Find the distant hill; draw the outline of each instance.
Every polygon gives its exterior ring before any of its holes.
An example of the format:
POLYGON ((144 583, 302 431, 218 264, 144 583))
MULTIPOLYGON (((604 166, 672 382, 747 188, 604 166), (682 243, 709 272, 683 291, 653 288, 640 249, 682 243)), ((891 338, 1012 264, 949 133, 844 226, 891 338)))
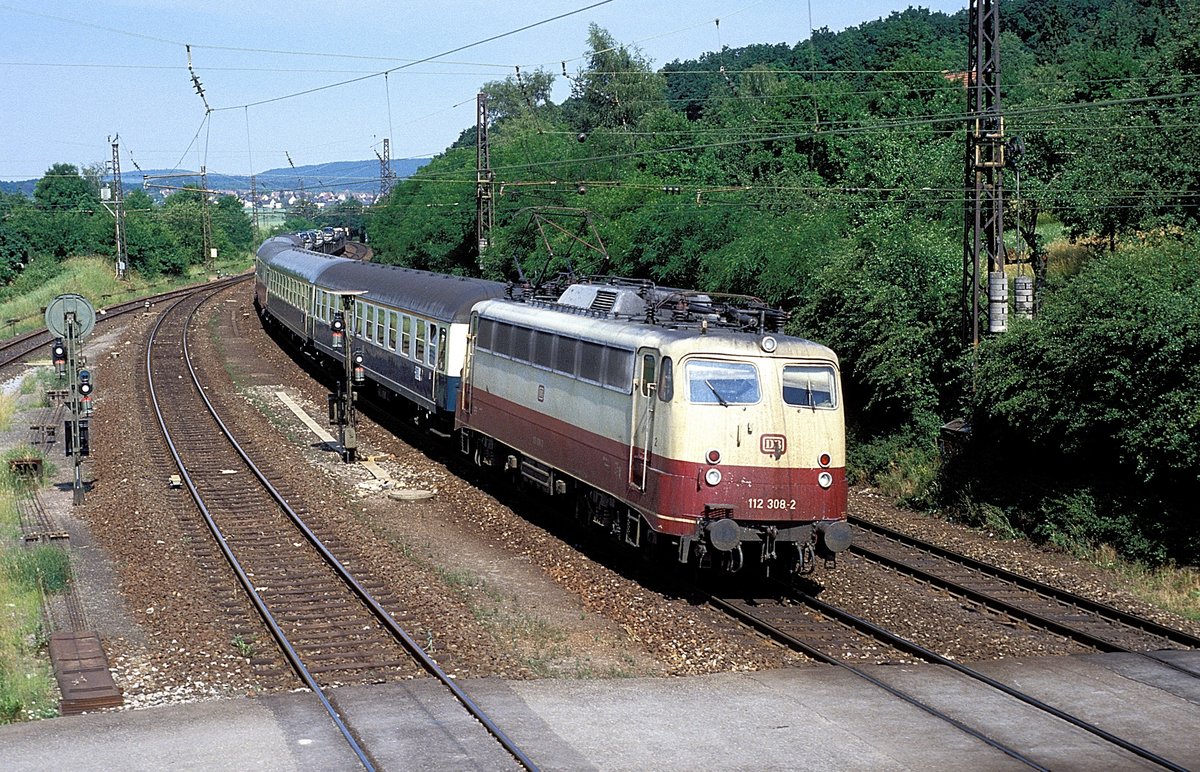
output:
MULTIPOLYGON (((323 164, 271 169, 258 173, 256 183, 258 191, 297 190, 302 186, 306 191, 359 192, 379 190, 379 161, 371 160, 332 162, 323 164)), ((156 180, 152 178, 185 173, 189 170, 156 169, 122 174, 123 187, 127 190, 143 188, 143 176, 151 177, 150 184, 181 186, 199 184, 199 175, 156 180)), ((249 176, 209 172, 208 180, 209 189, 247 191, 251 188, 249 176)), ((391 160, 391 167, 397 179, 405 179, 428 163, 429 159, 404 158, 391 160)), ((37 179, 16 181, 0 181, 0 192, 17 193, 32 197, 37 179)))

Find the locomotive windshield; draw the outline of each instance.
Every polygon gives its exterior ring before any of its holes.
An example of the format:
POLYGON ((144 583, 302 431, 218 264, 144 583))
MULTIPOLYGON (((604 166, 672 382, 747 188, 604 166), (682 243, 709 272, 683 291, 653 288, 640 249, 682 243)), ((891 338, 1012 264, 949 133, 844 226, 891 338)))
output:
POLYGON ((688 398, 690 402, 700 404, 719 404, 723 406, 757 403, 760 399, 760 389, 757 371, 753 364, 700 359, 687 360, 685 367, 685 375, 688 386, 688 398))
POLYGON ((783 371, 783 397, 785 402, 790 405, 817 408, 836 408, 837 398, 835 386, 835 377, 832 367, 825 365, 787 365, 783 371))

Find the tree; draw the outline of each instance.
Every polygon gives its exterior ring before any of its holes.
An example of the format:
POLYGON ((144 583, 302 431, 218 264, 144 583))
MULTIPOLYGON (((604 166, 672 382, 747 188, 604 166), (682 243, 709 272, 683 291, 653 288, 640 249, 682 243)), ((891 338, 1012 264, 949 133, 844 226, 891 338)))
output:
POLYGON ((542 69, 542 67, 518 77, 513 75, 507 77, 502 81, 491 81, 484 84, 479 91, 485 95, 489 121, 495 123, 526 112, 531 112, 551 104, 549 100, 554 82, 554 75, 542 69))
POLYGON ((90 213, 98 204, 98 196, 73 164, 59 163, 53 165, 35 185, 34 199, 40 209, 52 212, 81 212, 90 213))
POLYGON ((640 116, 663 101, 665 89, 664 78, 653 71, 650 63, 636 47, 631 48, 618 44, 610 33, 593 23, 589 26, 587 64, 586 69, 581 69, 572 83, 572 122, 584 132, 597 128, 632 127, 640 116))

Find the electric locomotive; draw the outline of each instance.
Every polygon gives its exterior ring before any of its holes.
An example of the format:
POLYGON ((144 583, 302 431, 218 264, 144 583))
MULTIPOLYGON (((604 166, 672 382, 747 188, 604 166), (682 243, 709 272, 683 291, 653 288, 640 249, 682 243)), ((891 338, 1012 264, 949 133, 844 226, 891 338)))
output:
POLYGON ((738 570, 749 563, 808 572, 819 558, 830 561, 849 545, 844 429, 838 360, 830 348, 776 332, 785 317, 751 300, 750 305, 715 300, 711 296, 621 280, 601 279, 572 285, 554 301, 488 300, 475 305, 457 415, 461 448, 481 465, 502 467, 549 494, 574 496, 578 514, 634 546, 666 547, 682 561, 738 570))

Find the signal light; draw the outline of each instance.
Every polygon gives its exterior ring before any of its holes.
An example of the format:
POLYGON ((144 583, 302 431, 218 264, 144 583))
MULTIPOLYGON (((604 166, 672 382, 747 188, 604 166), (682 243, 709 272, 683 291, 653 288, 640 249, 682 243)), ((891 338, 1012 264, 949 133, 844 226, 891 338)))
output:
POLYGON ((52 357, 55 365, 65 363, 66 359, 66 349, 63 341, 60 339, 54 342, 52 350, 52 357))
POLYGON ((355 351, 352 356, 353 372, 353 382, 360 384, 365 381, 365 377, 364 356, 362 351, 355 351))
POLYGON ((332 348, 339 349, 343 347, 344 343, 345 322, 344 313, 341 311, 335 311, 331 320, 332 344, 332 348))

